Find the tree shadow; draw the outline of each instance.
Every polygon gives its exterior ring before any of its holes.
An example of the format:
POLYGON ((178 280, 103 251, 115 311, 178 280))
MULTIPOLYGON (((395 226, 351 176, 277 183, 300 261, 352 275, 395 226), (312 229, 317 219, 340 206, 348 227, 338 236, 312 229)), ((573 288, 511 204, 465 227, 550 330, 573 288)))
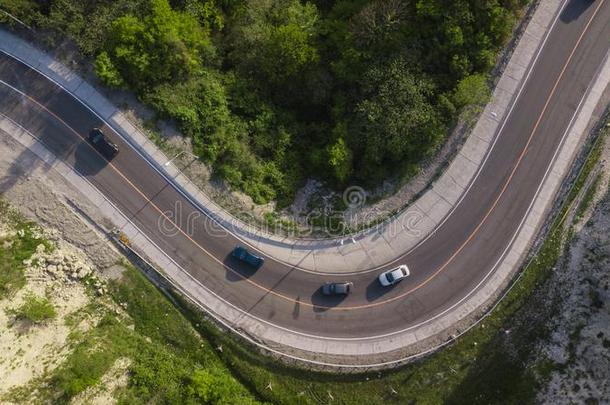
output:
POLYGON ((460 368, 467 369, 462 380, 452 391, 445 403, 450 404, 524 404, 533 403, 545 379, 550 377, 551 372, 561 370, 561 365, 552 361, 539 350, 540 344, 549 340, 554 330, 554 321, 561 308, 561 295, 548 292, 552 281, 547 280, 521 298, 507 297, 504 302, 515 310, 507 314, 493 314, 455 342, 453 359, 462 358, 460 368), (478 345, 475 350, 472 345, 478 345))
POLYGON ((593 0, 571 0, 562 12, 560 16, 560 20, 565 23, 570 23, 578 19, 595 1, 593 0))
POLYGON ((45 171, 50 169, 49 163, 45 162, 39 155, 43 156, 49 161, 57 159, 66 162, 76 145, 80 140, 71 134, 66 134, 65 128, 45 111, 34 105, 20 95, 5 89, 0 89, 0 117, 12 128, 6 130, 11 131, 11 135, 3 131, 6 137, 11 139, 22 148, 26 147, 14 136, 24 139, 26 144, 32 143, 28 138, 36 139, 45 150, 39 150, 37 155, 33 150, 36 146, 30 146, 17 155, 8 170, 8 174, 0 180, 0 190, 4 192, 8 191, 20 181, 28 177, 38 169, 43 167, 45 171), (52 153, 50 157, 48 152, 52 153))
POLYGON ((8 169, 7 174, 0 178, 0 193, 4 193, 10 190, 18 183, 23 180, 26 180, 30 175, 32 173, 40 167, 44 167, 44 164, 34 153, 27 149, 18 155, 8 169))
MULTIPOLYGON (((445 403, 450 404, 498 404, 502 403, 523 404, 532 403, 539 389, 535 371, 528 367, 527 359, 535 340, 515 342, 510 342, 511 337, 506 335, 501 328, 491 339, 480 348, 472 362, 467 364, 468 370, 461 382, 452 390, 445 403)), ((457 372, 452 370, 448 368, 448 373, 457 372)))

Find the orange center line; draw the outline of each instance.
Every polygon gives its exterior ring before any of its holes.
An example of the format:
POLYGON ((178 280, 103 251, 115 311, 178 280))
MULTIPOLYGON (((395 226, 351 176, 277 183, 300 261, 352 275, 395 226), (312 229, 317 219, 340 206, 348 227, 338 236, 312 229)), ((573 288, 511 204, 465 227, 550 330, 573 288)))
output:
MULTIPOLYGON (((573 48, 560 73, 552 89, 521 153, 516 163, 495 200, 480 222, 453 254, 437 269, 427 278, 419 284, 408 290, 394 297, 368 304, 352 306, 331 306, 317 305, 295 299, 272 290, 244 276, 214 256, 189 235, 185 232, 136 186, 112 163, 108 162, 109 166, 132 188, 140 195, 164 218, 172 224, 180 233, 223 268, 229 270, 248 283, 268 293, 293 303, 297 302, 308 307, 332 310, 350 310, 371 308, 392 302, 411 294, 426 285, 446 268, 474 237, 499 203, 522 161, 549 105, 563 76, 577 49, 605 0, 601 0, 573 48)), ((100 153, 87 142, 85 138, 55 113, 29 95, 22 93, 25 97, 57 120, 83 141, 101 157, 105 159, 100 153)))

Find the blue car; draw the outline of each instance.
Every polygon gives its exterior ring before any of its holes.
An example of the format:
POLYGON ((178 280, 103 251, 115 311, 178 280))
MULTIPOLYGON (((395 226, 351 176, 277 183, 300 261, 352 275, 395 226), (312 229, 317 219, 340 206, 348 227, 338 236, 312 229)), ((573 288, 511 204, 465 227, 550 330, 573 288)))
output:
POLYGON ((241 246, 237 246, 232 252, 231 255, 235 258, 253 267, 257 268, 261 267, 264 262, 264 259, 250 252, 245 248, 241 246))

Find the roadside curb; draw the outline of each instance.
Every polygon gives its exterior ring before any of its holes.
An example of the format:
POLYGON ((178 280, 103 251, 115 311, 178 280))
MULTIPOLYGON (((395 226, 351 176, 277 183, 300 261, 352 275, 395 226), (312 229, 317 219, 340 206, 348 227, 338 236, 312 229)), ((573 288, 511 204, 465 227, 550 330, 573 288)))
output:
POLYGON ((470 319, 489 305, 509 282, 511 276, 517 269, 535 236, 567 172, 571 166, 575 155, 593 120, 593 113, 603 98, 604 91, 610 82, 610 61, 607 56, 605 62, 583 98, 574 120, 569 127, 552 163, 547 170, 545 179, 523 222, 496 268, 491 270, 473 293, 442 314, 424 323, 399 332, 369 338, 355 339, 324 338, 291 331, 253 317, 224 301, 188 275, 160 249, 142 233, 96 189, 70 167, 57 159, 31 135, 9 120, 0 118, 0 127, 81 190, 108 217, 118 226, 122 228, 131 243, 164 270, 166 276, 203 306, 215 317, 230 325, 231 329, 268 350, 298 361, 324 366, 355 368, 381 367, 399 364, 436 348, 438 343, 449 339, 459 323, 470 319))
POLYGON ((209 198, 171 163, 167 167, 168 157, 115 107, 92 86, 57 61, 6 31, 0 30, 0 49, 38 70, 74 95, 104 120, 180 192, 209 217, 240 239, 245 244, 284 264, 310 272, 350 274, 357 267, 372 270, 395 260, 400 255, 414 248, 434 232, 459 203, 493 147, 496 136, 526 80, 529 71, 546 38, 549 29, 557 18, 559 9, 563 6, 565 0, 550 0, 541 3, 535 11, 496 86, 491 100, 480 117, 471 134, 445 171, 424 194, 399 215, 350 237, 321 240, 293 239, 264 232, 235 218, 209 198))

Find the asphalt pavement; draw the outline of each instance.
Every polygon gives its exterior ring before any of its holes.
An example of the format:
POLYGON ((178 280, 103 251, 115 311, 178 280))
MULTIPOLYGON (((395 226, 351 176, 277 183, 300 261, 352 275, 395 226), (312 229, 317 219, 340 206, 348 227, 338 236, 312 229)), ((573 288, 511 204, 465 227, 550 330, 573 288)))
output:
POLYGON ((358 338, 388 334, 418 324, 442 312, 473 291, 504 255, 529 208, 578 106, 610 46, 610 1, 578 1, 569 2, 552 32, 526 84, 479 175, 455 210, 435 232, 414 250, 396 257, 394 263, 372 272, 365 267, 354 266, 355 274, 342 279, 332 276, 308 273, 267 258, 264 266, 255 271, 230 257, 230 252, 240 241, 231 235, 216 236, 217 231, 193 205, 130 147, 110 131, 100 119, 66 92, 43 76, 7 55, 0 52, 0 112, 38 136, 42 143, 58 157, 72 166, 107 196, 152 240, 194 277, 225 300, 255 316, 282 327, 308 334, 339 338, 358 338), (88 144, 86 137, 92 127, 100 127, 119 145, 120 154, 109 163, 88 144), (380 271, 402 263, 408 264, 412 276, 394 287, 381 287, 375 277, 380 271), (325 281, 350 281, 354 283, 354 292, 346 298, 329 298, 321 295, 320 288, 325 281), (176 216, 177 206, 182 213, 176 216))

